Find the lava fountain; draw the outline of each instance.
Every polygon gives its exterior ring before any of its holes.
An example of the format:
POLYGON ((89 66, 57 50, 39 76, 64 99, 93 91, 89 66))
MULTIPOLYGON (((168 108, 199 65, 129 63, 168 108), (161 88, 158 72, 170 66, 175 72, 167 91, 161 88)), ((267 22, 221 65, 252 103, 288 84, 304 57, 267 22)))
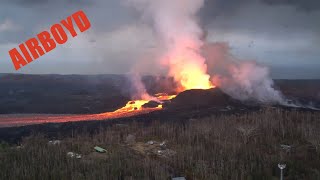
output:
MULTIPOLYGON (((207 71, 206 59, 200 54, 203 43, 203 39, 201 39, 203 32, 196 20, 197 13, 204 4, 204 0, 188 0, 184 1, 160 0, 127 0, 136 7, 145 15, 150 18, 154 29, 158 38, 165 50, 161 59, 162 64, 168 68, 168 76, 173 77, 177 85, 176 93, 179 93, 186 90, 193 89, 209 89, 215 87, 210 80, 210 76, 207 71)), ((134 111, 140 111, 144 110, 143 105, 149 102, 149 100, 160 102, 160 105, 154 109, 157 110, 162 109, 161 102, 175 97, 175 95, 156 94, 155 97, 149 96, 144 90, 140 96, 143 99, 139 100, 130 101, 123 107, 112 113, 120 113, 134 111)))

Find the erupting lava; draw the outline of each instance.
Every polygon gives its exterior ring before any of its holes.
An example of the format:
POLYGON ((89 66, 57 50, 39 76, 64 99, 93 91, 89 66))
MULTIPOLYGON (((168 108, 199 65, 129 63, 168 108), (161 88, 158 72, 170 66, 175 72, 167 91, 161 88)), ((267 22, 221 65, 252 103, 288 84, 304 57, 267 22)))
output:
POLYGON ((169 75, 173 77, 177 84, 179 85, 177 91, 180 92, 187 90, 194 89, 209 89, 215 87, 210 80, 210 76, 207 72, 207 68, 206 59, 199 53, 201 44, 197 38, 190 36, 186 36, 180 35, 182 36, 177 38, 173 48, 167 54, 162 61, 169 69, 169 75))
MULTIPOLYGON (((197 13, 204 4, 204 0, 181 1, 161 0, 163 1, 143 0, 128 0, 131 4, 152 20, 152 24, 164 50, 161 59, 162 64, 168 67, 168 76, 173 77, 177 85, 176 93, 179 93, 186 90, 195 89, 209 89, 215 87, 210 80, 210 76, 207 71, 206 59, 202 56, 201 51, 204 42, 202 37, 204 33, 202 29, 199 25, 196 19, 197 13)), ((161 104, 154 108, 145 108, 142 106, 151 100, 159 102, 172 99, 176 95, 170 96, 162 93, 154 95, 156 97, 149 96, 144 90, 140 95, 141 100, 130 101, 123 107, 111 113, 133 112, 153 109, 158 110, 163 108, 161 104)), ((141 89, 142 84, 139 84, 139 89, 141 89)))
MULTIPOLYGON (((196 68, 192 67, 190 67, 189 71, 182 72, 183 76, 180 82, 181 83, 177 90, 177 92, 181 92, 186 90, 195 89, 208 89, 215 88, 215 87, 209 80, 210 76, 204 73, 200 70, 196 68)), ((165 101, 170 100, 176 97, 176 95, 169 95, 165 93, 157 93, 159 94, 155 94, 155 99, 152 100, 160 103, 157 107, 153 108, 145 108, 142 106, 146 104, 150 101, 148 100, 134 100, 130 101, 123 107, 115 111, 110 113, 118 114, 135 111, 148 110, 158 110, 162 109, 162 102, 165 101)), ((148 95, 144 97, 151 97, 148 95)))
POLYGON ((180 77, 178 78, 180 82, 180 87, 178 87, 177 91, 180 92, 187 90, 194 89, 208 89, 216 87, 210 82, 210 76, 202 71, 202 70, 196 67, 184 67, 184 68, 180 73, 180 77))

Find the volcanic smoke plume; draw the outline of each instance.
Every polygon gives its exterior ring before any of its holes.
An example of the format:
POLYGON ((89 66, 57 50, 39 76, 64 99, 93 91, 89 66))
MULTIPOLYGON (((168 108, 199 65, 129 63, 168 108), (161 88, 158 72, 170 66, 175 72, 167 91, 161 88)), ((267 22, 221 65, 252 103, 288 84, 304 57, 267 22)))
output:
POLYGON ((229 44, 220 42, 221 43, 207 43, 203 48, 203 55, 207 58, 210 71, 210 73, 214 74, 212 78, 212 82, 221 88, 222 90, 236 99, 243 100, 255 100, 260 102, 269 103, 275 103, 284 104, 285 102, 284 98, 280 91, 273 89, 273 80, 269 76, 269 72, 268 68, 257 64, 256 62, 236 59, 230 52, 229 44))
POLYGON ((144 84, 143 83, 140 75, 134 72, 130 72, 132 73, 127 74, 127 76, 132 84, 133 86, 131 88, 132 99, 135 100, 143 100, 160 102, 157 98, 150 95, 148 93, 146 89, 144 84))
POLYGON ((283 99, 281 93, 273 89, 273 82, 269 77, 269 73, 267 68, 259 66, 256 63, 247 61, 241 63, 230 55, 228 46, 222 43, 213 45, 205 42, 203 36, 203 31, 198 24, 196 15, 203 5, 205 0, 126 0, 133 6, 143 13, 143 17, 151 23, 158 38, 164 50, 163 55, 160 59, 162 64, 168 67, 168 75, 173 77, 178 85, 178 92, 189 89, 209 89, 218 86, 228 94, 237 99, 242 100, 256 100, 260 102, 277 103, 282 103, 283 99), (217 69, 213 73, 209 75, 207 63, 215 65, 209 69, 211 73, 211 68, 217 69), (208 57, 210 61, 205 61, 208 57))
POLYGON ((202 0, 156 0, 129 0, 133 5, 143 12, 144 16, 149 18, 153 25, 155 31, 165 50, 164 54, 162 58, 162 63, 168 67, 168 75, 173 77, 179 86, 178 91, 189 89, 208 89, 214 86, 210 83, 210 76, 207 72, 207 67, 205 58, 200 55, 200 51, 203 44, 200 38, 203 32, 196 20, 196 14, 203 5, 204 1, 202 0))

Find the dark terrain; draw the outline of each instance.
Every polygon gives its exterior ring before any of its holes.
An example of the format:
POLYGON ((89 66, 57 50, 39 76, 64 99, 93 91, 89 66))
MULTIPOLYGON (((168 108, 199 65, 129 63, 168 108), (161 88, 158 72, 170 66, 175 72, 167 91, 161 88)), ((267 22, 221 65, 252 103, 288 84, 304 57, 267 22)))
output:
MULTIPOLYGON (((223 93, 219 88, 208 90, 191 90, 183 92, 170 102, 165 104, 163 110, 137 116, 105 121, 91 121, 60 123, 53 123, 7 128, 0 128, 0 161, 0 179, 145 179, 168 179, 175 176, 184 176, 188 179, 278 179, 279 175, 278 163, 282 162, 288 164, 284 174, 286 179, 320 179, 320 132, 320 115, 318 111, 304 108, 294 108, 279 106, 260 105, 240 102, 223 93), (96 144, 109 150, 104 154, 95 153, 93 148, 96 144), (66 154, 70 151, 82 154, 82 159, 71 159, 66 154), (60 145, 48 145, 48 140, 61 139, 60 145), (156 141, 154 145, 146 144, 150 140, 156 141), (158 145, 163 141, 167 142, 165 147, 158 145)), ((75 113, 79 114, 98 113, 114 110, 124 105, 131 97, 132 91, 129 81, 125 76, 113 75, 80 76, 76 75, 65 76, 56 75, 0 75, 0 112, 4 114, 9 113, 45 113, 68 114, 75 113)), ((320 80, 275 80, 275 87, 283 92, 285 96, 295 101, 320 107, 320 80)), ((165 92, 169 93, 173 86, 172 80, 164 78, 155 78, 150 76, 142 78, 150 94, 165 92)))
MULTIPOLYGON (((69 114, 84 114, 101 113, 114 110, 125 105, 127 101, 131 99, 131 95, 134 94, 134 90, 131 86, 131 84, 127 77, 122 75, 24 75, 2 74, 0 77, 0 114, 29 113, 69 114)), ((315 105, 320 107, 320 80, 276 80, 275 83, 276 88, 280 89, 286 96, 292 99, 296 99, 304 103, 312 102, 315 105)), ((174 86, 171 79, 165 78, 158 78, 147 76, 142 79, 149 93, 152 94, 163 92, 170 93, 174 86)))
MULTIPOLYGON (((100 113, 115 110, 124 105, 131 99, 131 95, 134 94, 134 90, 131 86, 129 79, 123 75, 24 75, 2 74, 0 77, 0 114, 25 113, 38 113, 61 114, 85 114, 100 113)), ((162 78, 158 79, 150 76, 145 76, 142 81, 149 87, 150 93, 163 92, 168 92, 168 88, 173 89, 169 79, 162 78)))

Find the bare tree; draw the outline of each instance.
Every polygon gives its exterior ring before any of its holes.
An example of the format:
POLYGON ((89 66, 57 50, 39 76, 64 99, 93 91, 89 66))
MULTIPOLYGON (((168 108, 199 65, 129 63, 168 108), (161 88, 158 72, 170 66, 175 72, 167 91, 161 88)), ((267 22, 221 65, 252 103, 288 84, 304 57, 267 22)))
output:
POLYGON ((312 144, 311 145, 315 148, 317 153, 319 153, 320 147, 320 132, 316 131, 312 131, 314 132, 310 133, 309 137, 307 139, 308 142, 312 144))
POLYGON ((256 135, 257 135, 257 131, 258 127, 253 125, 239 125, 241 126, 237 127, 237 129, 240 133, 244 142, 244 144, 247 144, 249 142, 250 138, 251 138, 256 135))

